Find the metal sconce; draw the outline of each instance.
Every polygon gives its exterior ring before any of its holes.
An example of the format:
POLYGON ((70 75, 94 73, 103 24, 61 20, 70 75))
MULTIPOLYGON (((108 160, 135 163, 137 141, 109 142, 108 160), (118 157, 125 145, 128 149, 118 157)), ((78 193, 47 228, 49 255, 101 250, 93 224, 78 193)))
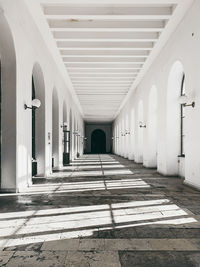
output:
POLYGON ((73 132, 74 135, 78 135, 79 134, 78 131, 73 132))
POLYGON ((61 128, 63 128, 67 127, 67 122, 63 122, 63 125, 61 125, 61 128))
POLYGON ((140 121, 139 123, 139 127, 142 128, 146 128, 146 124, 145 124, 140 121))
POLYGON ((31 103, 31 107, 26 104, 24 104, 24 108, 25 110, 28 109, 36 109, 40 107, 41 105, 41 101, 38 99, 33 99, 31 103))
POLYGON ((195 102, 194 101, 189 104, 187 104, 188 102, 188 97, 185 95, 183 95, 179 97, 179 103, 185 107, 190 106, 194 108, 195 106, 195 102))

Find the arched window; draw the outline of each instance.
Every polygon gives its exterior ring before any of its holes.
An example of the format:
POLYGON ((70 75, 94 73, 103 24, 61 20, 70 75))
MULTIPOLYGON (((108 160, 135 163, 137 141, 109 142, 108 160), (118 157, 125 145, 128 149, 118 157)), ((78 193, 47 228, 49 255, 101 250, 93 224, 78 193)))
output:
MULTIPOLYGON (((181 142, 180 153, 181 151, 180 156, 184 157, 185 155, 185 105, 183 104, 180 105, 181 111, 181 129, 180 127, 181 133, 180 133, 181 135, 181 139, 180 137, 181 142)), ((183 74, 181 86, 181 96, 184 96, 185 94, 185 74, 183 74)))

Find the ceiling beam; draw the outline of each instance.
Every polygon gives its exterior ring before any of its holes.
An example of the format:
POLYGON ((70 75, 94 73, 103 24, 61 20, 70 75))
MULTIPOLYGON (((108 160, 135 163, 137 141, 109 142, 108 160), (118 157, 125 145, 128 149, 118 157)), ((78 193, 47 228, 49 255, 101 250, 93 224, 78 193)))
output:
POLYGON ((102 49, 96 50, 75 50, 77 51, 71 50, 64 50, 60 49, 60 52, 62 56, 67 56, 69 55, 74 56, 72 55, 80 56, 78 55, 87 56, 89 55, 94 56, 130 56, 128 55, 139 57, 144 56, 148 56, 150 52, 151 51, 145 50, 112 50, 100 50, 102 49))
POLYGON ((111 29, 121 29, 121 31, 125 29, 132 29, 130 30, 137 29, 149 29, 154 28, 163 29, 165 25, 165 21, 163 20, 147 21, 143 20, 129 21, 117 21, 119 20, 113 21, 74 21, 70 21, 65 19, 61 20, 57 20, 49 19, 48 21, 50 28, 64 28, 66 31, 70 29, 72 30, 79 29, 79 31, 81 31, 87 29, 95 29, 95 30, 104 28, 111 29))
POLYGON ((129 79, 137 75, 137 74, 133 73, 135 74, 129 73, 131 74, 127 73, 128 74, 121 73, 123 74, 115 73, 107 74, 103 73, 95 74, 94 73, 90 74, 89 73, 87 74, 71 74, 70 76, 72 80, 91 80, 104 78, 102 79, 106 80, 104 79, 112 80, 110 79, 116 80, 121 79, 125 79, 129 78, 129 79))
POLYGON ((123 30, 120 32, 82 32, 84 31, 78 32, 67 32, 63 31, 53 32, 53 35, 55 39, 78 39, 82 40, 94 39, 98 40, 107 39, 115 40, 116 39, 129 39, 138 40, 136 39, 147 40, 145 39, 157 40, 159 36, 160 35, 156 32, 124 32, 123 30))
POLYGON ((111 70, 139 70, 143 68, 139 67, 135 68, 131 67, 120 67, 122 66, 116 67, 117 66, 113 67, 93 67, 95 66, 91 67, 70 67, 67 69, 72 70, 84 70, 82 69, 89 70, 106 70, 104 71, 111 70))
POLYGON ((115 62, 116 64, 120 64, 124 62, 125 63, 129 62, 132 63, 144 63, 146 59, 147 58, 128 58, 130 57, 122 58, 90 58, 84 57, 86 58, 81 57, 83 58, 69 58, 65 57, 64 59, 63 57, 63 61, 67 63, 81 63, 79 64, 86 63, 92 63, 90 64, 97 63, 101 63, 99 64, 107 63, 111 63, 115 62))
POLYGON ((118 67, 118 69, 114 68, 116 69, 110 68, 112 69, 104 68, 97 69, 91 68, 88 69, 84 68, 85 69, 81 68, 77 69, 78 68, 68 68, 69 74, 82 73, 95 73, 93 74, 103 73, 108 74, 113 73, 117 74, 118 73, 129 73, 138 74, 140 69, 136 68, 138 69, 128 68, 128 69, 123 68, 119 69, 118 67))
POLYGON ((159 32, 159 33, 163 31, 163 27, 145 27, 141 28, 137 27, 127 28, 111 28, 107 27, 103 28, 68 28, 62 27, 62 28, 50 26, 52 32, 108 32, 106 33, 115 32, 122 32, 120 31, 132 33, 135 32, 159 32))
POLYGON ((43 8, 44 13, 48 19, 48 17, 60 16, 65 18, 64 16, 72 17, 77 16, 77 19, 82 17, 83 16, 90 16, 90 18, 94 17, 99 16, 107 18, 107 16, 132 16, 142 15, 142 16, 146 15, 147 17, 151 15, 171 15, 173 10, 173 8, 172 10, 173 5, 163 5, 161 4, 160 6, 142 5, 127 6, 123 7, 113 6, 102 6, 97 8, 91 5, 92 6, 83 6, 85 5, 79 6, 57 5, 44 5, 43 8))
POLYGON ((98 85, 96 84, 101 85, 106 85, 104 84, 108 85, 106 84, 111 85, 109 84, 116 85, 114 84, 119 85, 129 84, 134 80, 130 79, 132 80, 115 80, 107 81, 109 80, 104 81, 103 78, 100 82, 100 80, 88 81, 82 82, 84 81, 73 81, 73 84, 76 85, 81 85, 85 86, 90 85, 88 86, 98 85))
POLYGON ((56 42, 84 42, 82 43, 87 42, 97 42, 95 41, 102 42, 109 42, 107 43, 112 42, 155 42, 158 40, 156 39, 121 39, 123 38, 115 39, 80 39, 76 38, 78 39, 61 38, 55 38, 56 42))
POLYGON ((83 50, 87 48, 103 49, 118 48, 120 49, 125 48, 125 49, 128 48, 135 49, 133 48, 142 49, 146 49, 148 50, 153 48, 154 43, 152 42, 110 42, 102 42, 98 41, 90 42, 82 42, 61 41, 57 41, 57 45, 59 48, 66 49, 70 49, 75 50, 78 48, 83 50))
POLYGON ((90 64, 91 66, 94 65, 99 64, 97 65, 102 65, 106 66, 110 64, 121 64, 122 66, 124 65, 128 65, 126 64, 131 65, 142 66, 142 64, 146 61, 144 60, 134 60, 118 61, 120 60, 116 61, 115 60, 105 61, 68 61, 64 60, 64 64, 65 63, 69 65, 70 64, 75 66, 80 65, 90 64))
POLYGON ((110 61, 116 60, 120 60, 118 61, 130 59, 131 60, 136 60, 145 59, 148 57, 144 56, 122 56, 124 55, 120 56, 86 56, 88 55, 84 56, 75 56, 71 55, 73 56, 63 56, 63 61, 68 60, 66 59, 73 60, 89 60, 93 61, 98 59, 99 60, 103 61, 104 60, 112 60, 110 61))
POLYGON ((71 78, 73 82, 73 83, 77 84, 75 83, 87 83, 100 82, 104 83, 103 82, 105 83, 114 82, 112 81, 121 82, 119 81, 124 82, 132 81, 135 80, 131 77, 119 77, 118 79, 116 78, 109 78, 105 77, 105 78, 102 77, 101 79, 97 77, 98 78, 89 79, 91 78, 87 79, 89 78, 84 79, 76 78, 71 78))
POLYGON ((142 5, 154 5, 152 6, 159 5, 157 6, 177 4, 184 0, 40 0, 40 3, 44 5, 55 5, 53 6, 64 5, 77 6, 82 5, 86 6, 90 5, 95 6, 107 6, 111 5, 118 6, 124 6, 129 5, 127 6, 142 5))
MULTIPOLYGON (((124 48, 122 47, 106 47, 108 48, 104 47, 106 48, 101 48, 101 50, 108 51, 112 51, 116 50, 119 51, 119 50, 123 51, 127 50, 125 51, 133 51, 138 50, 151 51, 153 48, 148 47, 150 48, 133 47, 124 48)), ((61 49, 63 49, 67 51, 67 50, 71 50, 73 49, 75 51, 89 51, 93 50, 94 51, 99 50, 99 46, 98 48, 94 47, 86 47, 88 48, 84 47, 85 48, 80 47, 76 47, 76 48, 71 47, 67 48, 68 47, 64 48, 61 49)))
POLYGON ((47 20, 52 21, 58 21, 63 20, 79 22, 93 21, 108 21, 106 22, 113 21, 122 21, 120 22, 129 21, 129 22, 141 20, 142 21, 153 21, 160 20, 158 21, 166 20, 170 19, 171 15, 172 14, 162 14, 164 15, 156 14, 157 15, 151 14, 147 14, 149 15, 46 15, 47 20))

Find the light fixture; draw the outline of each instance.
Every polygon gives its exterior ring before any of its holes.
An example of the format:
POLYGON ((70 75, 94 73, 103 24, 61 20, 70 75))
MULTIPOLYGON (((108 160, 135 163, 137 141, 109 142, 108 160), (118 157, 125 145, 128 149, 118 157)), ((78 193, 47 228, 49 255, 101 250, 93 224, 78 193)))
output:
POLYGON ((78 135, 78 131, 74 131, 73 133, 74 135, 78 135))
POLYGON ((127 129, 125 134, 127 135, 130 135, 130 131, 128 130, 127 129))
POLYGON ((139 123, 139 127, 142 128, 146 128, 146 124, 145 124, 140 121, 139 123))
POLYGON ((188 97, 185 95, 181 95, 179 98, 179 104, 183 105, 184 107, 188 106, 192 106, 194 109, 195 106, 195 102, 194 101, 189 104, 187 104, 188 102, 188 97))
POLYGON ((31 103, 31 107, 30 107, 26 104, 24 104, 24 108, 25 110, 28 109, 36 109, 40 107, 41 105, 41 101, 38 99, 33 99, 31 103))
POLYGON ((63 125, 62 123, 61 128, 67 127, 67 122, 63 122, 63 125))

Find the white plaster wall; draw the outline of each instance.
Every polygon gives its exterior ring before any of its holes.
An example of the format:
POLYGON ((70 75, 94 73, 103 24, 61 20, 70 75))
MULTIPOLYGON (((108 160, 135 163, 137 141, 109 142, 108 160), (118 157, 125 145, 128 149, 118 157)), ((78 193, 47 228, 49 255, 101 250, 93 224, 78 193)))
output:
MULTIPOLYGON (((2 189, 11 190, 22 190, 27 187, 28 184, 31 184, 31 156, 32 152, 31 131, 31 111, 24 109, 24 103, 31 105, 31 80, 33 67, 36 62, 39 64, 42 70, 45 84, 45 96, 46 108, 45 127, 45 175, 48 175, 51 171, 51 164, 52 142, 48 143, 48 132, 50 132, 52 137, 52 91, 55 86, 58 90, 59 108, 59 125, 62 125, 63 117, 62 103, 64 99, 73 112, 82 124, 82 117, 68 89, 68 85, 61 74, 56 64, 52 55, 49 51, 39 30, 32 18, 26 6, 22 0, 15 1, 11 0, 2 0, 0 3, 0 7, 3 11, 12 31, 14 42, 17 61, 16 66, 17 71, 16 74, 17 78, 16 87, 16 98, 13 90, 13 96, 10 97, 10 101, 14 102, 13 109, 16 104, 16 120, 12 124, 14 128, 11 139, 16 138, 15 152, 12 157, 4 153, 6 148, 2 148, 2 153, 5 156, 3 164, 9 161, 9 172, 12 173, 11 181, 5 182, 7 181, 4 173, 2 173, 2 179, 4 182, 2 185, 2 189), (15 11, 20 10, 20 12, 15 11)), ((60 126, 59 137, 59 165, 62 165, 62 130, 60 126)), ((15 75, 11 70, 10 76, 15 75)))
MULTIPOLYGON (((185 177, 185 182, 196 187, 200 187, 200 159, 199 155, 200 147, 200 125, 199 121, 200 113, 200 31, 200 22, 199 18, 200 10, 200 1, 196 0, 188 11, 183 19, 162 50, 159 56, 155 60, 139 85, 133 93, 116 119, 114 124, 115 126, 120 122, 125 111, 131 114, 131 109, 135 107, 137 119, 137 107, 138 103, 142 98, 144 105, 144 122, 147 122, 148 118, 148 103, 149 92, 152 86, 156 85, 158 96, 157 129, 157 167, 159 172, 166 175, 175 174, 173 170, 167 152, 168 143, 166 142, 167 138, 166 133, 173 129, 167 129, 167 89, 169 73, 173 65, 177 60, 182 63, 186 77, 186 93, 190 99, 195 101, 196 105, 194 109, 191 107, 187 107, 186 112, 186 130, 185 159, 181 159, 179 164, 178 154, 173 165, 177 165, 178 174, 185 177)), ((144 131, 144 144, 147 144, 148 136, 148 131, 144 131)), ((138 145, 136 140, 136 147, 134 152, 134 157, 138 155, 138 145)), ((147 166, 152 159, 148 157, 148 152, 145 158, 147 166)), ((139 130, 136 124, 136 135, 138 135, 139 130)), ((143 153, 146 148, 144 145, 143 153)))

